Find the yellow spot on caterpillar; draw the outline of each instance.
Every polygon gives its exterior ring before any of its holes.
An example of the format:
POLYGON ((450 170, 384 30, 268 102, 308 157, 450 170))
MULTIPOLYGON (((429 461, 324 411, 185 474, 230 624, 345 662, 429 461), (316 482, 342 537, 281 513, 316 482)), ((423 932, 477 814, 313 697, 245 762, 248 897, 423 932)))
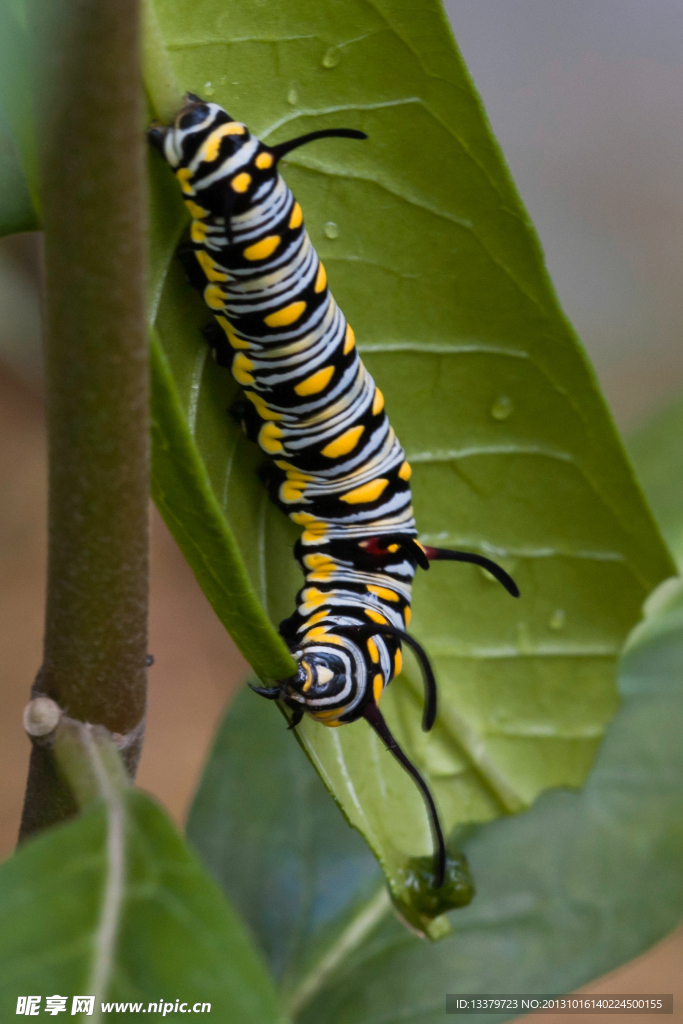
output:
POLYGON ((355 344, 355 334, 353 330, 349 324, 347 324, 346 328, 344 345, 343 348, 343 354, 345 355, 349 353, 353 348, 355 344))
POLYGON ((176 172, 176 176, 180 184, 183 193, 187 195, 194 195, 195 191, 190 182, 192 175, 189 168, 179 168, 176 172))
POLYGON ((384 397, 381 391, 376 386, 372 407, 372 411, 373 415, 376 415, 383 410, 384 406, 384 397))
POLYGON ((307 527, 301 537, 303 544, 313 544, 318 543, 323 539, 327 529, 327 524, 319 521, 312 515, 306 512, 299 512, 289 515, 293 522, 307 527))
POLYGON ((355 448, 365 429, 362 425, 347 430, 336 439, 323 448, 321 454, 328 458, 336 458, 347 454, 355 448))
POLYGON ((412 614, 410 606, 406 606, 403 612, 405 624, 407 628, 410 623, 412 614))
POLYGON ((303 492, 305 488, 305 481, 297 480, 287 480, 279 487, 279 499, 285 503, 298 503, 302 501, 303 496, 303 492))
POLYGON ((238 193, 243 193, 247 191, 252 180, 250 175, 244 171, 232 178, 231 185, 232 189, 238 193))
POLYGON ((308 580, 315 582, 322 582, 324 583, 329 582, 330 578, 334 572, 335 568, 334 564, 330 563, 327 567, 323 567, 315 572, 308 575, 308 580))
POLYGON ((210 134, 202 147, 200 158, 201 162, 211 162, 215 161, 219 153, 222 139, 225 135, 224 129, 228 126, 223 125, 210 134))
POLYGON ((365 614, 373 621, 379 624, 387 624, 387 619, 382 615, 373 609, 365 609, 365 614))
POLYGON ((376 705, 378 704, 382 695, 384 684, 383 676, 379 673, 374 676, 373 683, 373 694, 376 705))
POLYGON ((402 653, 400 648, 398 648, 395 653, 394 668, 394 674, 399 675, 402 669, 403 663, 402 653))
POLYGON ((309 474, 303 472, 294 467, 287 464, 287 474, 290 479, 304 481, 312 481, 316 478, 309 474))
POLYGON ((283 450, 283 446, 279 439, 283 436, 283 432, 272 422, 266 422, 260 429, 258 437, 258 442, 262 449, 269 454, 273 454, 283 450))
POLYGON ((316 552, 305 556, 303 560, 305 565, 312 570, 318 570, 329 567, 334 568, 334 564, 331 560, 330 557, 322 553, 316 552))
POLYGON ((244 395, 251 401, 255 407, 257 412, 261 419, 275 421, 282 419, 282 414, 270 409, 261 395, 252 391, 246 391, 244 395))
POLYGON ((379 597, 383 600, 394 602, 398 602, 400 598, 396 592, 387 588, 373 585, 368 585, 367 590, 371 593, 379 597))
POLYGON ((264 238, 260 241, 244 249, 243 254, 246 259, 252 261, 265 259, 271 255, 277 248, 280 243, 281 239, 279 235, 272 235, 264 238))
POLYGON ((273 157, 270 153, 263 151, 256 158, 255 163, 256 167, 263 170, 269 168, 273 163, 273 157))
POLYGON ((326 618, 329 613, 329 609, 322 609, 311 616, 308 621, 308 626, 314 625, 320 622, 326 618))
POLYGON ((398 475, 402 480, 406 481, 410 479, 412 474, 412 468, 408 462, 404 461, 399 470, 398 475))
POLYGON ((186 199, 188 200, 184 200, 186 206, 192 217, 196 219, 200 219, 208 215, 208 211, 204 209, 192 200, 186 199))
POLYGON ((306 680, 302 688, 303 693, 309 691, 312 685, 313 681, 312 671, 309 664, 302 660, 301 665, 304 669, 306 677, 306 680))
POLYGON ((233 327, 227 319, 226 317, 217 315, 215 319, 223 329, 231 346, 237 349, 249 349, 251 345, 247 341, 237 336, 233 327))
POLYGON ((207 225, 200 221, 194 220, 191 225, 190 232, 191 240, 196 243, 201 243, 205 241, 208 232, 207 225))
POLYGON ((195 254, 198 261, 205 275, 209 281, 225 281, 229 278, 225 272, 221 270, 213 258, 206 251, 199 250, 195 254))
POLYGON ((303 301, 296 301, 281 309, 265 317, 264 321, 268 327, 276 327, 287 326, 293 323, 300 318, 306 308, 306 303, 303 301))
POLYGON ((338 720, 345 708, 331 710, 321 711, 309 709, 309 712, 314 719, 327 727, 338 727, 343 724, 338 720))
POLYGON ((379 651, 375 642, 371 637, 367 641, 367 648, 371 659, 373 663, 377 664, 380 659, 379 651))
POLYGON ((243 386, 254 383, 254 378, 250 371, 254 369, 254 365, 242 351, 235 354, 232 365, 232 373, 236 380, 243 386))
POLYGON ((305 545, 318 543, 325 538, 325 535, 327 531, 327 525, 323 523, 318 523, 315 528, 312 527, 304 531, 301 537, 301 541, 305 545))
POLYGON ((310 587, 303 590, 302 596, 303 602, 302 607, 313 608, 317 608, 325 603, 329 598, 330 595, 315 588, 310 587))
POLYGON ((321 261, 319 266, 314 287, 315 293, 321 293, 325 288, 327 284, 327 278, 325 269, 321 261))
MULTIPOLYGON (((307 526, 317 521, 313 515, 307 512, 300 512, 292 515, 291 517, 294 522, 299 525, 305 525, 307 526)), ((281 465, 283 464, 279 463, 277 464, 281 465)))
POLYGON ((299 203, 295 201, 289 221, 289 229, 295 229, 300 227, 303 221, 303 215, 301 207, 299 203))
POLYGON ((209 284, 204 291, 204 299, 206 303, 211 309, 218 310, 223 308, 227 296, 220 288, 217 284, 209 284))
POLYGON ((335 635, 328 632, 329 626, 317 626, 305 633, 304 642, 317 641, 322 641, 336 645, 343 646, 343 640, 335 635))
POLYGON ((306 396, 319 393, 328 385, 334 373, 334 366, 326 366, 302 381, 294 387, 294 391, 301 396, 306 396))
POLYGON ((386 550, 390 553, 394 553, 398 551, 400 546, 397 544, 392 544, 388 546, 386 550))
POLYGON ((388 484, 388 480, 384 478, 379 478, 359 487, 340 496, 340 500, 350 504, 368 503, 377 500, 381 495, 388 484))
POLYGON ((221 125, 212 131, 204 143, 201 149, 200 156, 201 161, 210 163, 216 160, 219 154, 221 143, 223 138, 230 135, 241 135, 245 133, 245 126, 237 121, 221 125))

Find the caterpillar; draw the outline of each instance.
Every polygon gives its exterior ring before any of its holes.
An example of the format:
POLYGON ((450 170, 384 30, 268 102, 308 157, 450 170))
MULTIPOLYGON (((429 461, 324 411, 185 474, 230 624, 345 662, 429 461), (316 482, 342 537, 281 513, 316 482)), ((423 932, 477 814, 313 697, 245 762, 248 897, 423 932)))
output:
POLYGON ((393 737, 379 709, 381 694, 402 666, 402 644, 412 647, 421 665, 425 688, 423 729, 432 729, 437 711, 437 689, 430 663, 421 645, 407 632, 411 611, 411 586, 417 567, 428 569, 431 561, 445 559, 474 563, 488 570, 514 596, 520 595, 515 583, 500 566, 480 554, 425 547, 419 543, 410 490, 411 467, 385 413, 384 398, 359 357, 353 331, 329 291, 326 274, 304 226, 302 210, 277 169, 280 159, 296 148, 323 138, 366 139, 365 132, 341 128, 322 129, 270 147, 217 105, 189 94, 170 128, 153 123, 148 138, 175 173, 192 220, 183 258, 191 282, 200 289, 215 319, 205 333, 219 362, 230 367, 244 394, 232 410, 245 432, 270 457, 261 472, 271 498, 303 531, 293 551, 306 579, 292 614, 279 628, 297 663, 297 673, 271 687, 253 687, 261 696, 282 701, 291 711, 290 728, 296 727, 305 713, 326 726, 339 726, 363 717, 415 781, 425 799, 435 842, 435 886, 444 885, 446 846, 435 802, 423 777, 393 737))

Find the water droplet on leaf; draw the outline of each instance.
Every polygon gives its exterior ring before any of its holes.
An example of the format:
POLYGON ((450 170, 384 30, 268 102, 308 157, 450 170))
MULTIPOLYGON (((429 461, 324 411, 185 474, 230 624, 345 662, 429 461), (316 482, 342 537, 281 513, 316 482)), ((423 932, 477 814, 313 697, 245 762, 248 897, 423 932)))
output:
POLYGON ((322 59, 322 65, 326 68, 332 68, 338 65, 341 59, 341 50, 337 47, 330 47, 325 53, 322 59))
POLYGON ((215 91, 213 85, 211 81, 206 81, 203 87, 203 91, 206 96, 212 96, 215 91))
POLYGON ((324 225, 323 229, 325 236, 330 239, 337 239, 339 236, 339 228, 337 224, 333 221, 329 221, 324 225))
POLYGON ((564 609, 556 609, 551 616, 548 623, 549 627, 554 630, 560 630, 564 628, 566 620, 566 615, 564 609))
POLYGON ((507 395, 500 395, 492 405, 490 409, 491 416, 496 420, 501 421, 506 419, 511 415, 514 410, 514 406, 512 401, 507 395))

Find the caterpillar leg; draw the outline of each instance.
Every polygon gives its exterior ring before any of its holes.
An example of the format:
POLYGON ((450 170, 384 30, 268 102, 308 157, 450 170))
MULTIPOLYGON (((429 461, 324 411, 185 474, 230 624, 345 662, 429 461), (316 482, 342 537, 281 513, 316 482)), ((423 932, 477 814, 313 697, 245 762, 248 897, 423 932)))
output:
POLYGON ((373 702, 369 702, 366 706, 363 715, 373 729, 396 759, 412 777, 420 789, 426 804, 430 818, 435 842, 435 871, 437 888, 441 887, 445 881, 446 859, 446 847, 438 812, 432 794, 422 776, 403 751, 389 729, 377 705, 373 702))
POLYGON ((252 404, 244 398, 238 398, 231 406, 229 411, 231 416, 241 427, 247 438, 251 441, 256 442, 262 422, 258 416, 252 404))
POLYGON ((201 333, 214 354, 215 359, 218 365, 228 368, 231 367, 233 359, 233 352, 228 342, 224 332, 217 322, 214 320, 202 327, 201 333))
POLYGON ((206 286, 206 278, 197 260, 195 247, 190 243, 181 243, 176 251, 176 255, 183 268, 189 284, 202 294, 206 286))

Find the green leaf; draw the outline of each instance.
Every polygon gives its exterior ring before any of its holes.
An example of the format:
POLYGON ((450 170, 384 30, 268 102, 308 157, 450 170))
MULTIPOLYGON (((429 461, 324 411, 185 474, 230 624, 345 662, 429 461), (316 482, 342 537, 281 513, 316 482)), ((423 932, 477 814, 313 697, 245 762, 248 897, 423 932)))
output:
MULTIPOLYGON (((445 993, 569 992, 638 955, 676 926, 683 912, 683 755, 683 588, 680 581, 665 583, 649 602, 649 618, 635 631, 620 670, 621 707, 609 729, 585 788, 579 794, 558 790, 543 795, 529 812, 474 828, 464 845, 478 891, 472 905, 450 915, 454 933, 436 947, 412 936, 396 923, 374 862, 352 830, 345 830, 309 765, 292 749, 280 718, 272 708, 260 709, 255 696, 242 692, 221 727, 189 819, 188 833, 211 871, 246 919, 266 956, 294 1018, 307 1022, 435 1024, 443 1019, 445 993)), ((476 1016, 472 1024, 505 1019, 476 1016)))
MULTIPOLYGON (((311 237, 324 260, 334 294, 354 327, 362 354, 383 392, 392 422, 413 466, 414 504, 422 541, 484 552, 501 560, 518 581, 523 595, 517 603, 476 568, 441 563, 415 581, 413 630, 434 660, 440 691, 439 722, 428 739, 419 731, 421 684, 412 661, 382 701, 391 726, 431 783, 447 829, 526 808, 549 786, 580 786, 616 706, 614 661, 648 591, 673 568, 637 487, 586 359, 557 304, 532 227, 512 184, 439 5, 415 0, 350 0, 346 3, 263 0, 158 0, 155 10, 180 87, 216 100, 270 142, 322 127, 346 125, 367 131, 368 143, 330 141, 299 151, 283 172, 302 203, 311 237)), ((197 546, 183 548, 201 583, 208 567, 224 562, 229 527, 243 556, 235 587, 258 596, 274 624, 291 611, 301 579, 290 552, 297 531, 269 502, 254 472, 263 457, 225 415, 237 388, 227 372, 212 365, 197 329, 208 317, 174 266, 162 284, 156 326, 177 398, 174 425, 159 411, 157 443, 166 445, 166 465, 173 459, 176 431, 184 429, 215 495, 212 515, 198 523, 193 510, 208 507, 188 473, 161 508, 179 539, 192 533, 197 546)), ((409 900, 404 872, 411 859, 431 853, 431 836, 421 798, 407 775, 384 753, 364 722, 330 731, 307 719, 297 731, 305 749, 350 822, 361 830, 388 874, 395 899, 409 900)), ((247 645, 250 626, 234 627, 242 608, 227 605, 213 585, 206 593, 260 674, 275 676, 276 646, 247 645)), ((157 263, 168 267, 176 233, 157 263)), ((156 488, 163 488, 165 469, 158 469, 156 488)))
POLYGON ((35 230, 39 227, 35 187, 37 171, 33 117, 31 102, 30 59, 27 32, 23 22, 21 6, 7 1, 0 5, 0 237, 17 232, 35 230))
MULTIPOLYGON (((129 789, 113 805, 99 800, 74 822, 55 828, 30 841, 0 868, 0 1017, 14 1020, 18 995, 68 995, 70 1013, 72 995, 97 995, 97 1001, 140 1002, 167 1002, 210 1003, 214 1020, 262 1023, 283 1019, 266 971, 240 921, 163 812, 147 795, 129 789)), ((147 1018, 129 1012, 126 1019, 143 1021, 147 1018)))
POLYGON ((683 562, 683 400, 679 399, 637 430, 628 440, 628 449, 638 476, 660 528, 674 555, 679 562, 683 562))

